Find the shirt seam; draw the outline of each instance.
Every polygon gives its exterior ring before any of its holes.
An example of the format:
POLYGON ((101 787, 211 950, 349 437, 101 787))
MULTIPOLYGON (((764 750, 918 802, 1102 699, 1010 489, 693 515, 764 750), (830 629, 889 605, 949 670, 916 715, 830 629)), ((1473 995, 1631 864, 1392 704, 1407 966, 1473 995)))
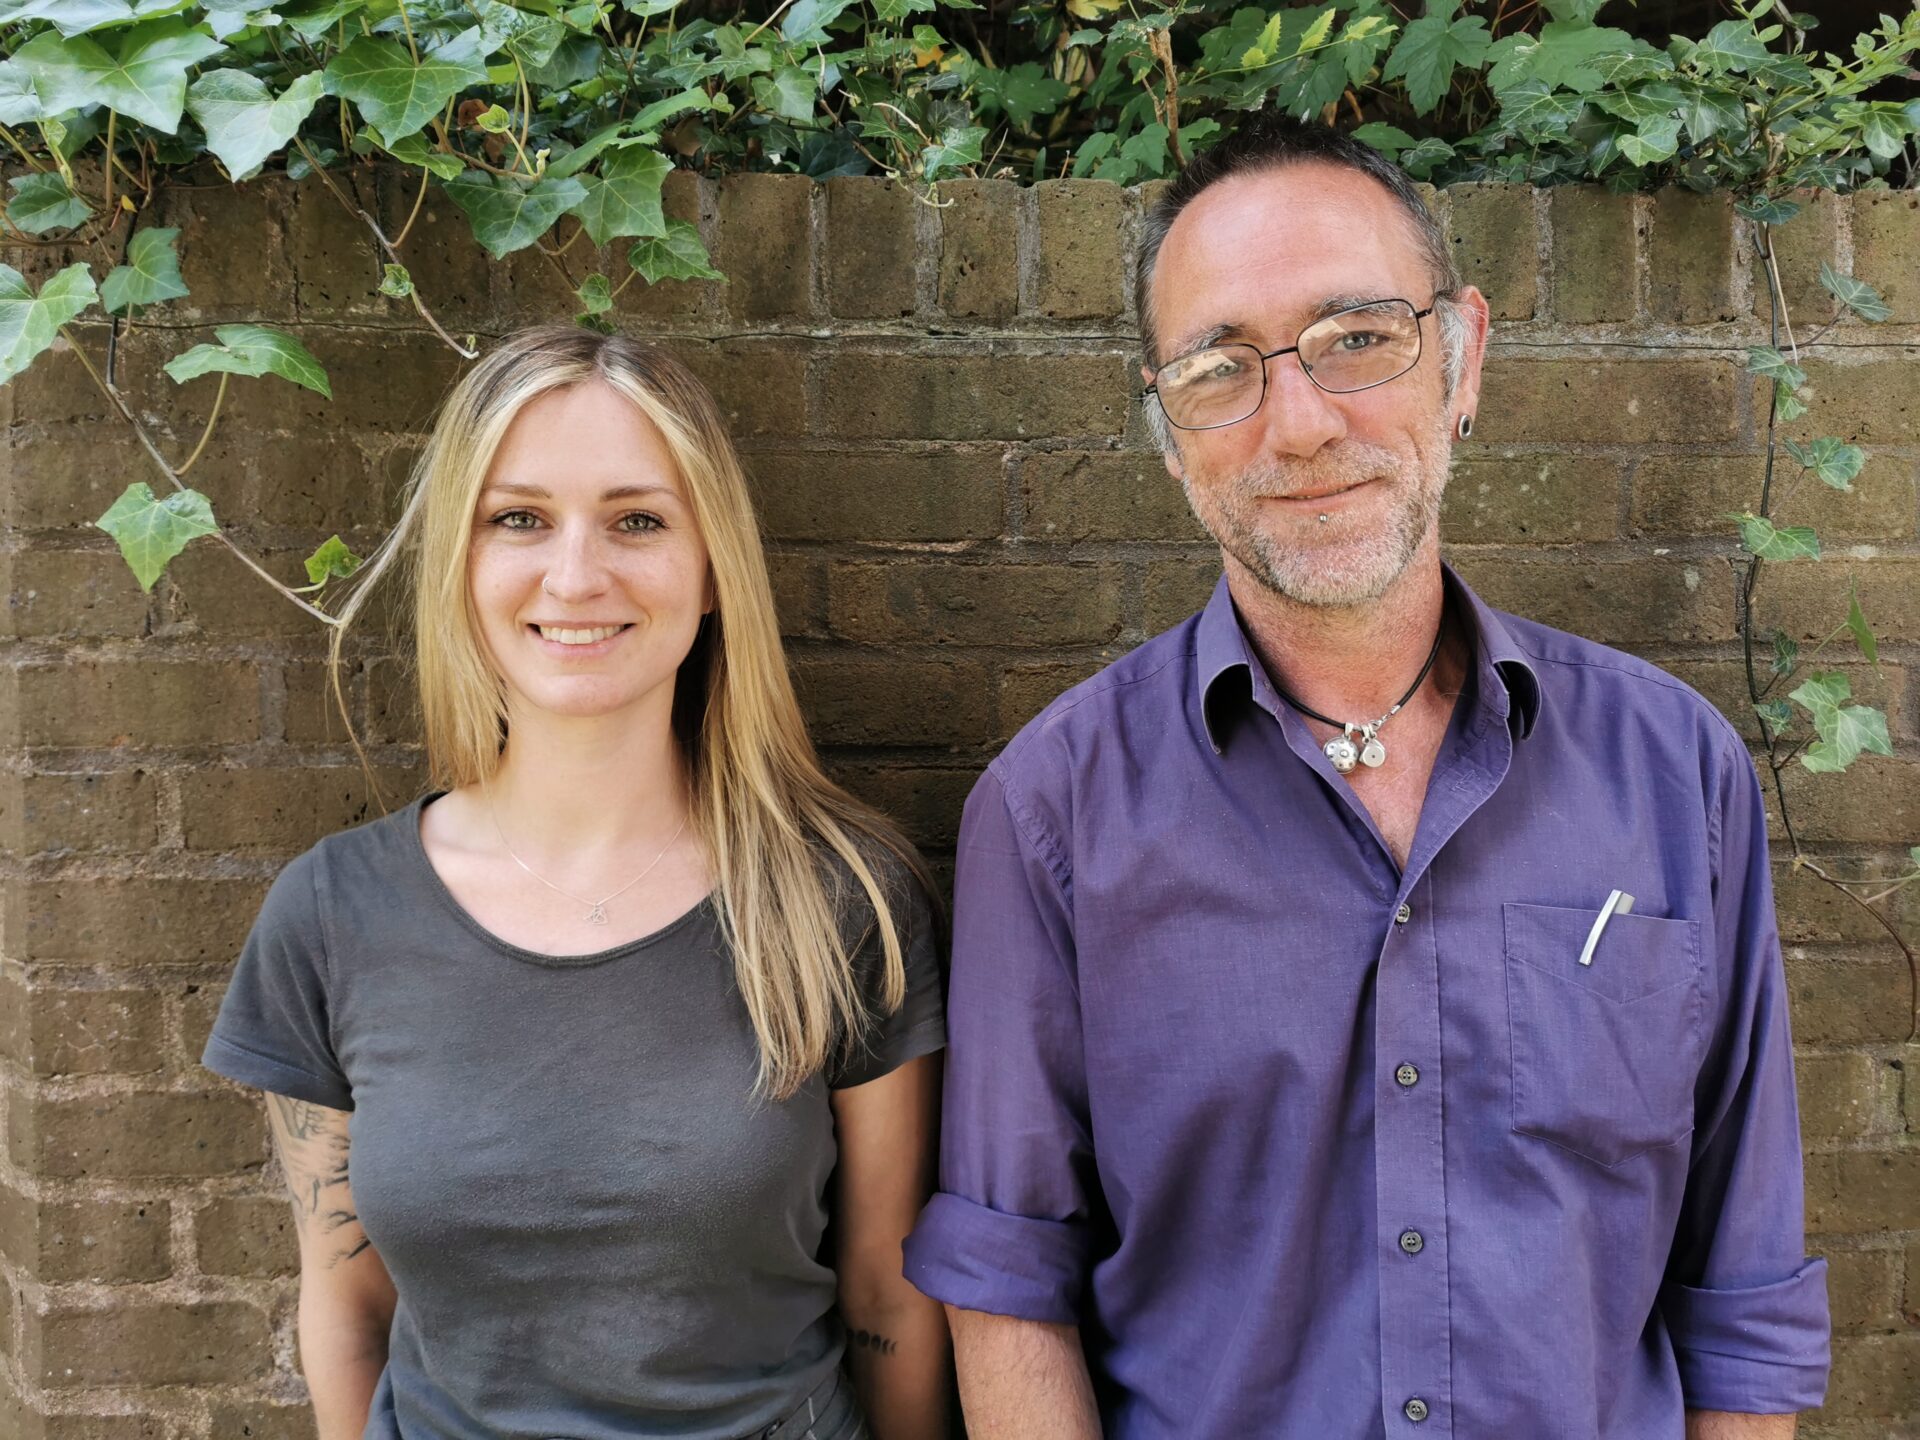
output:
POLYGON ((319 1074, 303 1066, 237 1041, 223 1033, 216 1031, 209 1035, 209 1043, 220 1045, 248 1057, 300 1075, 331 1091, 352 1087, 343 1085, 340 1077, 331 1077, 319 1074))

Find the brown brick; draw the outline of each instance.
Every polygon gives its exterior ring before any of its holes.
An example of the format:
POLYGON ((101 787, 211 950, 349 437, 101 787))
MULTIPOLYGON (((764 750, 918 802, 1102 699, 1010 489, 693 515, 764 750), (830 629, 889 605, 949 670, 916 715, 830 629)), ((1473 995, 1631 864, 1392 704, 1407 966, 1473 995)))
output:
POLYGON ((869 763, 840 763, 832 766, 835 780, 899 824, 916 846, 929 851, 950 851, 955 845, 961 813, 967 796, 979 774, 978 767, 940 768, 869 763))
MULTIPOLYGON (((1764 458, 1757 454, 1741 456, 1651 456, 1639 463, 1632 478, 1631 521, 1635 534, 1662 536, 1734 536, 1738 527, 1729 515, 1758 508, 1764 476, 1764 458)), ((1914 531, 1915 495, 1914 462, 1873 452, 1849 492, 1838 491, 1810 476, 1801 481, 1799 468, 1782 449, 1775 465, 1775 506, 1791 492, 1791 506, 1775 512, 1781 524, 1810 525, 1826 540, 1909 537, 1914 531)))
POLYGON ((1920 1229, 1920 1150, 1859 1151, 1851 1150, 1818 1157, 1820 1163, 1808 1172, 1808 1230, 1829 1233, 1860 1233, 1920 1229))
MULTIPOLYGON (((296 284, 293 290, 300 316, 309 319, 391 316, 390 301, 379 293, 383 262, 367 225, 338 202, 318 177, 309 177, 291 188, 286 209, 287 250, 296 284)), ((334 181, 344 188, 355 187, 354 201, 375 214, 379 208, 372 173, 364 170, 336 171, 334 181)))
POLYGON ((1598 186, 1561 186, 1548 192, 1551 219, 1554 313, 1563 323, 1584 324, 1631 321, 1635 316, 1638 280, 1637 249, 1640 226, 1635 197, 1612 194, 1598 186))
MULTIPOLYGON (((1843 550, 1828 552, 1820 562, 1800 561, 1769 566, 1761 578, 1755 602, 1755 618, 1761 634, 1780 626, 1796 639, 1819 641, 1848 615, 1850 585, 1856 587, 1863 611, 1883 644, 1920 640, 1920 560, 1908 557, 1849 553, 1843 550)), ((1848 658, 1843 649, 1833 659, 1848 658)))
MULTIPOLYGON (((1831 192, 1800 190, 1791 193, 1802 209, 1790 222, 1770 228, 1777 273, 1791 322, 1797 335, 1825 322, 1835 313, 1836 301, 1818 280, 1822 262, 1837 268, 1837 244, 1848 200, 1831 192)), ((1771 306, 1765 261, 1748 246, 1742 251, 1747 257, 1755 318, 1764 323, 1770 318, 1771 306)))
POLYGON ((187 1303, 115 1303, 111 1308, 94 1310, 51 1309, 48 1313, 27 1315, 26 1371, 35 1383, 51 1389, 104 1386, 226 1383, 265 1376, 271 1369, 271 1332, 266 1315, 250 1304, 223 1301, 187 1303))
POLYGON ((185 844, 190 849, 225 851, 260 849, 285 852, 305 849, 327 835, 381 817, 387 807, 403 806, 419 793, 419 774, 383 766, 374 771, 375 790, 370 788, 361 765, 354 763, 337 766, 284 769, 199 770, 181 776, 185 844))
POLYGON ((1547 544, 1610 539, 1616 536, 1622 483, 1619 463, 1598 457, 1547 455, 1497 457, 1468 452, 1468 458, 1456 459, 1444 499, 1441 536, 1449 543, 1547 544))
POLYGON ((1639 445, 1649 443, 1710 443, 1736 440, 1742 431, 1738 405, 1748 381, 1731 363, 1669 360, 1520 360, 1497 358, 1487 364, 1476 437, 1491 443, 1528 442, 1639 445))
POLYGON ((1852 195, 1853 274, 1875 288, 1893 311, 1890 323, 1909 325, 1920 323, 1920 274, 1915 271, 1914 256, 1920 253, 1920 194, 1910 189, 1884 192, 1860 191, 1852 195))
POLYGON ((166 1278, 172 1272, 169 1251, 170 1206, 163 1200, 145 1201, 91 1201, 38 1204, 34 1217, 36 1248, 32 1262, 36 1278, 43 1283, 77 1282, 150 1282, 166 1278))
POLYGON ((1535 214, 1536 195, 1532 187, 1496 184, 1462 184, 1448 188, 1448 232, 1457 266, 1464 282, 1479 287, 1487 296, 1494 320, 1531 319, 1536 309, 1538 259, 1535 214))
MULTIPOLYGON (((1920 1332, 1899 1333, 1841 1338, 1834 1343, 1832 1372, 1824 1415, 1890 1417, 1914 1414, 1920 1391, 1920 1332)), ((1903 1439, 1878 1425, 1861 1434, 1903 1439)))
POLYGON ((830 351, 821 356, 820 377, 823 410, 816 434, 924 439, 1021 439, 1044 436, 1119 435, 1131 404, 1128 363, 1121 354, 1040 355, 957 353, 856 353, 830 351))
MULTIPOLYGON (((418 292, 442 326, 453 332, 488 328, 493 317, 492 278, 499 268, 475 239, 466 217, 438 185, 429 184, 416 216, 414 210, 421 177, 410 173, 384 178, 380 196, 383 228, 396 242, 418 292)), ((416 325, 415 310, 410 300, 387 298, 386 318, 390 323, 416 325)))
POLYGON ((1461 554, 1455 563, 1488 604, 1605 644, 1624 646, 1733 639, 1733 606, 1731 573, 1722 562, 1668 558, 1603 562, 1591 559, 1498 559, 1461 554))
POLYGON ((459 355, 430 332, 386 330, 373 334, 325 329, 312 331, 304 336, 316 358, 327 371, 334 397, 331 402, 312 392, 276 379, 263 379, 236 386, 241 404, 231 390, 228 401, 235 422, 314 432, 346 427, 356 430, 418 433, 426 430, 464 367, 459 355))
POLYGON ((713 393, 731 435, 737 440, 755 436, 774 436, 787 440, 804 433, 806 408, 805 393, 806 347, 786 341, 754 340, 709 342, 676 340, 668 347, 713 393))
MULTIPOLYGON (((83 424, 117 432, 125 423, 90 377, 70 343, 63 337, 8 384, 14 422, 49 426, 83 424)), ((105 332, 102 326, 81 323, 70 327, 98 372, 104 358, 105 332)), ((137 478, 158 481, 157 469, 137 478)), ((130 341, 122 351, 136 348, 130 341)))
POLYGON ((70 1411, 48 1414, 41 1423, 45 1426, 32 1440, 170 1440, 177 1432, 173 1430, 166 1415, 160 1413, 138 1412, 95 1413, 70 1411))
POLYGON ((1801 1044, 1844 1044, 1902 1040, 1909 1033, 1911 1000, 1907 970, 1897 954, 1891 959, 1865 959, 1804 956, 1796 947, 1789 951, 1786 962, 1793 1036, 1801 1044))
POLYGON ((19 741, 30 746, 153 745, 193 743, 230 743, 257 739, 259 734, 259 691, 254 667, 245 662, 180 662, 140 659, 94 661, 75 659, 59 664, 24 664, 17 670, 19 741))
MULTIPOLYGON (((1814 774, 1795 762, 1782 775, 1796 830, 1803 842, 1843 842, 1861 844, 1906 845, 1920 840, 1920 761, 1910 756, 1864 756, 1842 774, 1814 774)), ((1776 845, 1785 837, 1776 835, 1776 845)))
POLYGON ((156 840, 155 781, 143 770, 82 774, 33 774, 0 776, 0 845, 21 855, 70 850, 116 853, 150 850, 156 840))
POLYGON ((989 568, 933 562, 907 562, 890 564, 842 563, 829 567, 829 614, 836 633, 861 641, 880 642, 1041 645, 1103 642, 1116 636, 1120 626, 1118 573, 1107 567, 1087 565, 1002 565, 989 568))
MULTIPOLYGON (((347 743, 349 729, 340 714, 327 664, 322 661, 308 662, 289 662, 283 667, 284 707, 284 736, 289 743, 298 745, 347 743)), ((346 697, 349 717, 353 714, 356 689, 362 685, 362 668, 349 657, 342 660, 341 685, 346 697)))
POLYGON ((267 1276, 292 1274, 298 1270, 298 1254, 292 1214, 287 1200, 277 1197, 234 1197, 214 1200, 194 1213, 193 1223, 196 1252, 201 1270, 207 1274, 242 1276, 267 1276))
POLYGON ((1188 506, 1180 483, 1170 476, 1159 454, 1052 452, 1029 454, 1020 461, 1020 485, 1023 507, 1023 533, 1030 538, 1063 541, 1094 539, 1203 541, 1208 537, 1188 506))
POLYGON ((1735 257, 1731 197, 1726 191, 1703 195, 1671 188, 1654 196, 1649 258, 1649 311, 1654 321, 1700 324, 1737 319, 1732 282, 1735 257))
POLYGON ((1062 693, 1091 676, 1117 656, 1117 652, 1094 661, 1040 662, 1009 666, 1001 676, 999 694, 1000 740, 1009 740, 1030 720, 1062 693))
POLYGON ((1012 317, 1018 308, 1018 208, 1021 189, 1012 182, 993 180, 946 181, 938 188, 942 231, 938 285, 940 306, 950 317, 1001 322, 1012 317))
POLYGON ((833 315, 854 318, 896 318, 912 314, 916 304, 916 219, 919 203, 910 189, 884 179, 864 177, 840 177, 825 184, 827 225, 826 280, 828 307, 833 315))
POLYGON ((1836 1331, 1898 1324, 1900 1255, 1896 1250, 1827 1250, 1823 1253, 1828 1265, 1828 1290, 1830 1313, 1836 1331))
MULTIPOLYGON (((210 638, 296 637, 324 634, 321 623, 280 594, 229 549, 215 544, 190 548, 169 565, 169 622, 210 638)), ((251 560, 290 587, 307 584, 302 560, 312 550, 266 552, 247 546, 251 560)), ((314 536, 315 546, 325 537, 314 536)))
POLYGON ((14 1163, 46 1177, 116 1178, 223 1175, 260 1165, 266 1157, 266 1120, 255 1096, 229 1093, 136 1092, 62 1099, 41 1095, 28 1101, 17 1097, 9 1112, 9 1150, 14 1163))
POLYGON ((1182 621, 1206 604, 1221 576, 1221 561, 1217 552, 1155 560, 1149 563, 1146 574, 1143 625, 1148 634, 1156 634, 1182 621))
POLYGON ((816 554, 772 552, 768 554, 769 576, 782 636, 792 637, 825 635, 827 628, 827 567, 824 559, 816 554))
POLYGON ((6 954, 19 961, 82 963, 126 968, 148 963, 183 963, 231 960, 238 952, 267 886, 262 881, 234 879, 54 879, 18 879, 8 882, 0 915, 6 954))
MULTIPOLYGON (((721 292, 720 282, 702 280, 649 282, 637 277, 617 297, 613 314, 624 322, 634 319, 650 325, 695 319, 707 313, 715 295, 721 292)), ((678 169, 668 174, 662 188, 662 207, 665 218, 699 225, 702 217, 703 191, 711 187, 690 171, 678 169)), ((634 243, 624 241, 611 246, 616 256, 616 288, 630 268, 627 259, 634 243)))
POLYGON ((992 690, 987 672, 977 664, 912 658, 838 656, 802 659, 793 665, 794 678, 813 738, 822 745, 979 745, 993 739, 992 690))
POLYGON ((1806 358, 1802 368, 1806 371, 1808 413, 1785 429, 1799 437, 1834 436, 1865 445, 1904 443, 1920 439, 1920 384, 1916 384, 1916 362, 1920 360, 1920 348, 1909 348, 1893 359, 1870 359, 1849 363, 1829 358, 1806 358))
POLYGON ((181 273, 192 294, 167 304, 168 321, 284 323, 293 319, 294 277, 289 264, 285 216, 290 190, 283 178, 259 176, 247 183, 159 187, 151 224, 179 228, 177 251, 181 273))
POLYGON ((1108 181, 1058 180, 1035 186, 1038 247, 1033 276, 1035 311, 1054 320, 1112 319, 1121 315, 1125 305, 1123 288, 1129 226, 1126 191, 1108 181))
POLYGON ((305 1405, 278 1405, 265 1402, 241 1402, 217 1401, 211 1405, 211 1436, 216 1440, 312 1440, 315 1424, 311 1408, 305 1405))
POLYGON ((177 986, 177 997, 174 1004, 181 1047, 181 1059, 187 1067, 197 1066, 219 1011, 226 987, 222 984, 205 984, 189 982, 177 986))
POLYGON ((77 551, 20 551, 0 554, 0 635, 26 638, 136 636, 147 630, 150 600, 118 551, 110 548, 77 551))
POLYGON ((575 222, 563 219, 540 241, 546 248, 531 246, 513 252, 497 263, 500 319, 508 329, 565 320, 579 311, 578 288, 587 276, 596 273, 611 277, 616 284, 625 274, 615 272, 609 251, 615 252, 624 273, 626 249, 617 242, 603 250, 594 248, 583 238, 573 242, 561 254, 550 254, 572 234, 575 222))
POLYGON ((721 181, 718 188, 719 225, 715 267, 728 276, 726 291, 729 313, 738 319, 762 320, 811 314, 811 212, 813 181, 797 175, 736 174, 721 181))
MULTIPOLYGON (((372 739, 385 743, 419 744, 424 739, 411 657, 386 656, 376 659, 369 665, 367 685, 367 724, 372 739)), ((331 723, 339 725, 336 713, 331 723)))
POLYGON ((220 490, 243 497, 238 505, 223 505, 215 494, 215 512, 223 521, 295 526, 326 533, 376 525, 383 519, 385 468, 373 461, 348 437, 330 430, 270 436, 226 429, 222 424, 191 476, 196 488, 220 490))
MULTIPOLYGON (((11 432, 0 430, 0 476, 0 512, 8 526, 18 529, 82 528, 91 529, 134 481, 160 486, 163 480, 132 436, 107 427, 105 420, 68 426, 20 427, 11 432)), ((12 383, 25 383, 25 376, 12 383)))
POLYGON ((1806 1054, 1796 1059, 1796 1075, 1803 1137, 1813 1141, 1897 1132, 1898 1128, 1898 1074, 1873 1056, 1858 1052, 1806 1054))
POLYGON ((47 1076, 152 1072, 163 1065, 163 1027, 158 996, 139 990, 74 990, 42 986, 22 996, 26 1009, 27 1053, 21 1056, 33 1074, 47 1076))
POLYGON ((897 540, 928 542, 991 538, 1001 533, 1003 516, 1003 454, 998 448, 969 450, 945 447, 930 451, 861 453, 844 450, 760 452, 744 457, 764 531, 771 538, 797 540, 897 540))
MULTIPOLYGON (((1879 922, 1842 890, 1807 871, 1796 872, 1789 867, 1775 867, 1775 895, 1781 936, 1787 944, 1830 944, 1851 942, 1891 946, 1892 942, 1879 922)), ((1907 871, 1903 856, 1900 861, 1887 857, 1851 868, 1829 858, 1822 867, 1846 876, 1894 876, 1907 871)), ((1769 783, 1765 786, 1769 813, 1778 809, 1769 783)))

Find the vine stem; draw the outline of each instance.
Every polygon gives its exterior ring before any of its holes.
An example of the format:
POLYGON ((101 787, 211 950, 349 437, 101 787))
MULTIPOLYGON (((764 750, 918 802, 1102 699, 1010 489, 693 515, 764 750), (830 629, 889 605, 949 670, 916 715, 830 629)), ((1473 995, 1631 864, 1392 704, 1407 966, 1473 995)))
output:
POLYGON ((109 106, 108 113, 109 117, 103 144, 106 157, 104 171, 103 212, 110 217, 114 212, 113 181, 114 169, 113 158, 117 119, 117 110, 109 106))
POLYGON ((796 0, 781 0, 781 2, 771 14, 744 38, 743 45, 749 45, 760 34, 771 25, 793 4, 796 0))
POLYGON ((201 456, 212 434, 226 395, 231 374, 223 371, 220 375, 218 388, 213 406, 199 441, 186 461, 180 465, 175 473, 175 479, 185 476, 201 456))

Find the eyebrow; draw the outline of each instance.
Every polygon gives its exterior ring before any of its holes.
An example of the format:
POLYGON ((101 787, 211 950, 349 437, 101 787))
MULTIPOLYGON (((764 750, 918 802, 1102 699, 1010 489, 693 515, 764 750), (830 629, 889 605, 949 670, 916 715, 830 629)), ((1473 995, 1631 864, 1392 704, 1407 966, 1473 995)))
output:
MULTIPOLYGON (((609 488, 599 497, 603 502, 640 497, 652 494, 675 494, 669 486, 657 484, 634 484, 609 488)), ((502 493, 542 499, 551 499, 551 492, 540 486, 523 482, 501 481, 487 484, 483 493, 502 493)))
MULTIPOLYGON (((1336 294, 1324 298, 1307 312, 1306 325, 1338 312, 1376 307, 1386 304, 1399 297, 1362 294, 1336 294)), ((1176 358, 1207 348, 1232 335, 1246 333, 1246 327, 1237 320, 1211 326, 1187 337, 1172 351, 1176 358)))

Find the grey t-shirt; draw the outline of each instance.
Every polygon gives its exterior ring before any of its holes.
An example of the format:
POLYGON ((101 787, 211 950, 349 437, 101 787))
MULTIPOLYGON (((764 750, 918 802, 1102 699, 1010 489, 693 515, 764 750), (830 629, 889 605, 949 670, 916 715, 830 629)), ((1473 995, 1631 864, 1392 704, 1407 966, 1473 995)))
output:
MULTIPOLYGON (((743 1437, 785 1416, 830 1378, 843 1353, 834 1274, 821 1246, 837 1149, 828 1090, 863 1083, 944 1044, 941 980, 927 898, 900 873, 889 888, 912 891, 905 1005, 877 1023, 863 1055, 830 1067, 781 1104, 754 1097, 757 1046, 710 900, 646 938, 593 955, 549 958, 503 943, 462 910, 429 864, 418 828, 427 797, 386 818, 331 837, 290 864, 272 887, 242 954, 203 1059, 207 1067, 245 1084, 351 1112, 351 1185, 359 1217, 399 1291, 388 1362, 366 1433, 368 1440, 611 1440, 743 1437)), ((871 993, 881 952, 876 935, 855 956, 871 993)))

